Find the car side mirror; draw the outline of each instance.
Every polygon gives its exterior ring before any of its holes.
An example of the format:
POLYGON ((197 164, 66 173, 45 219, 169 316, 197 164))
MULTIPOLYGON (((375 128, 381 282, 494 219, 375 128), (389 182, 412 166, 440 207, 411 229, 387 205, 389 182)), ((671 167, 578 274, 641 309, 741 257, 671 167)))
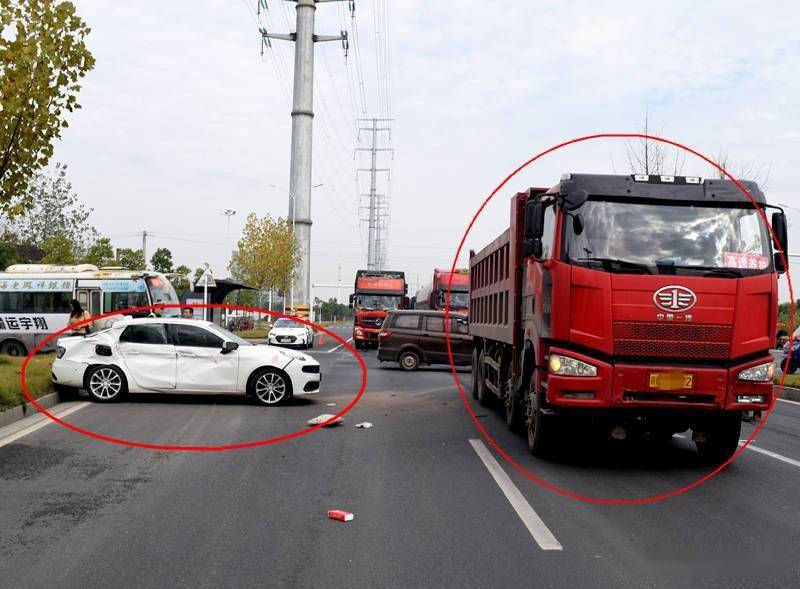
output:
POLYGON ((222 346, 221 353, 226 354, 230 353, 238 349, 239 345, 237 342, 229 341, 225 340, 222 346))
MULTIPOLYGON (((788 261, 788 245, 787 224, 784 212, 775 212, 772 216, 772 228, 775 234, 776 240, 788 261)), ((774 265, 777 272, 782 273, 786 272, 786 266, 779 252, 774 253, 774 265)))

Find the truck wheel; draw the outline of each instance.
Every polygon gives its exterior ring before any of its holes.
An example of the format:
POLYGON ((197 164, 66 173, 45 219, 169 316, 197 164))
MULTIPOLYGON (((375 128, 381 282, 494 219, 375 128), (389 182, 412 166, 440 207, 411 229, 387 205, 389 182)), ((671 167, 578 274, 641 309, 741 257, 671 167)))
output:
POLYGON ((491 407, 493 402, 493 396, 487 389, 485 382, 485 376, 483 371, 485 355, 483 351, 481 351, 478 360, 478 374, 476 390, 477 392, 477 399, 481 406, 486 407, 491 407))
POLYGON ((473 399, 478 400, 478 380, 480 376, 479 371, 479 354, 477 349, 474 349, 472 355, 472 393, 473 399))
POLYGON ((506 383, 503 400, 504 404, 506 421, 509 430, 515 433, 521 433, 523 421, 523 410, 521 401, 515 393, 513 383, 510 378, 506 383))
POLYGON ((738 446, 741 432, 741 416, 738 412, 720 415, 705 425, 705 437, 703 441, 696 440, 695 444, 702 459, 706 462, 717 464, 727 461, 735 452, 738 446))
POLYGON ((538 457, 543 457, 548 455, 550 438, 552 435, 550 424, 551 420, 547 416, 543 414, 541 406, 541 395, 535 391, 535 375, 532 375, 529 395, 529 399, 526 424, 526 428, 528 448, 531 454, 538 457))

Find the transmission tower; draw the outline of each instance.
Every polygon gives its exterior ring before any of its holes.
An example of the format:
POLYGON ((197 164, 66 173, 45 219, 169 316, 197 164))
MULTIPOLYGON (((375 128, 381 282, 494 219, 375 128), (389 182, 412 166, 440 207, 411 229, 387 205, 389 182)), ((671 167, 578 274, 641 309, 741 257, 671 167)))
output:
POLYGON ((385 262, 387 253, 388 213, 389 208, 388 195, 377 193, 377 174, 384 172, 389 173, 389 168, 378 168, 378 152, 393 152, 393 148, 378 148, 379 132, 391 132, 391 126, 378 126, 379 123, 390 123, 393 119, 370 118, 372 119, 357 119, 361 122, 368 122, 372 125, 359 127, 359 137, 362 130, 371 134, 371 148, 356 148, 356 151, 363 151, 370 152, 372 165, 368 168, 359 168, 356 172, 370 172, 370 186, 369 193, 360 195, 368 198, 368 206, 362 207, 368 211, 367 219, 368 229, 368 256, 367 265, 369 270, 380 270, 385 262))

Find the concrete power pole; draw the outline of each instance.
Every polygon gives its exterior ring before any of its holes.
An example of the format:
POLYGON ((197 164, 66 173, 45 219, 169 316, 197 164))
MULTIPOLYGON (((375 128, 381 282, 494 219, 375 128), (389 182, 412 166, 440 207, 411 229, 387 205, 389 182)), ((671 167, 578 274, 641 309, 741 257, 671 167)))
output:
POLYGON ((146 245, 147 237, 147 231, 142 230, 142 249, 144 261, 144 268, 146 271, 147 267, 147 243, 146 245))
POLYGON ((347 31, 342 31, 340 35, 315 35, 314 28, 316 5, 323 2, 332 2, 345 0, 294 0, 296 4, 296 33, 284 34, 269 33, 265 28, 260 30, 263 39, 269 46, 271 38, 295 42, 294 78, 293 93, 290 180, 289 193, 294 196, 289 203, 289 218, 294 219, 294 230, 300 244, 301 260, 292 289, 292 300, 295 308, 307 314, 310 310, 311 283, 310 268, 311 238, 311 199, 313 110, 314 43, 341 40, 347 52, 347 31))
POLYGON ((386 197, 377 193, 377 172, 389 172, 389 168, 377 168, 377 152, 382 151, 394 151, 390 148, 377 148, 378 132, 385 131, 391 131, 390 127, 378 127, 378 122, 387 122, 393 119, 383 119, 373 118, 371 119, 359 119, 359 121, 365 121, 373 123, 371 127, 360 127, 358 132, 363 131, 372 133, 372 143, 370 148, 357 148, 356 151, 371 151, 371 168, 358 168, 358 172, 370 171, 370 189, 368 194, 364 195, 369 197, 368 214, 368 254, 367 267, 371 270, 380 270, 382 256, 379 254, 383 250, 382 235, 380 224, 381 210, 380 199, 386 197))

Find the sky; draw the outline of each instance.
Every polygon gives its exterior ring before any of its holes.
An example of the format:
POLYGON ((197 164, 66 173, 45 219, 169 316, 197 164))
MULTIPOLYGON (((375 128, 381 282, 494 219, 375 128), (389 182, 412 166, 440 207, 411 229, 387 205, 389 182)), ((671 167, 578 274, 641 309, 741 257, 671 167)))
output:
MULTIPOLYGON (((724 151, 737 168, 750 168, 766 179, 767 200, 788 205, 791 250, 800 253, 800 127, 800 9, 795 2, 584 2, 554 1, 520 2, 389 0, 356 0, 355 24, 343 2, 321 3, 317 10, 317 34, 349 30, 351 44, 347 61, 340 42, 316 44, 314 163, 312 203, 312 284, 352 286, 356 269, 366 267, 366 226, 360 219, 369 177, 355 170, 369 165, 363 151, 370 136, 358 131, 358 117, 393 118, 391 138, 384 135, 380 162, 392 171, 379 177, 379 189, 392 197, 387 269, 406 271, 411 293, 439 267, 449 267, 469 222, 486 197, 514 168, 548 147, 585 134, 640 132, 647 111, 651 133, 685 144, 713 159, 724 151)), ((268 0, 269 9, 257 15, 258 0, 133 1, 73 0, 92 30, 87 42, 98 63, 87 76, 79 98, 83 108, 72 117, 52 160, 69 165, 69 176, 80 199, 94 209, 90 221, 118 247, 141 247, 141 230, 149 231, 148 252, 164 246, 172 250, 175 263, 196 267, 208 262, 217 276, 224 276, 228 252, 241 234, 247 213, 287 215, 293 44, 277 40, 262 52, 259 26, 278 33, 294 27, 294 2, 268 0), (228 231, 223 209, 236 209, 228 231)), ((469 247, 480 249, 508 226, 510 196, 531 186, 553 186, 564 172, 629 173, 625 141, 606 139, 579 144, 546 156, 515 176, 489 203, 468 236, 458 266, 466 266, 469 247)), ((681 158, 683 175, 713 176, 708 165, 690 155, 681 158)), ((336 296, 337 288, 319 287, 314 296, 336 296)), ((780 280, 782 296, 787 298, 786 279, 780 280)))

